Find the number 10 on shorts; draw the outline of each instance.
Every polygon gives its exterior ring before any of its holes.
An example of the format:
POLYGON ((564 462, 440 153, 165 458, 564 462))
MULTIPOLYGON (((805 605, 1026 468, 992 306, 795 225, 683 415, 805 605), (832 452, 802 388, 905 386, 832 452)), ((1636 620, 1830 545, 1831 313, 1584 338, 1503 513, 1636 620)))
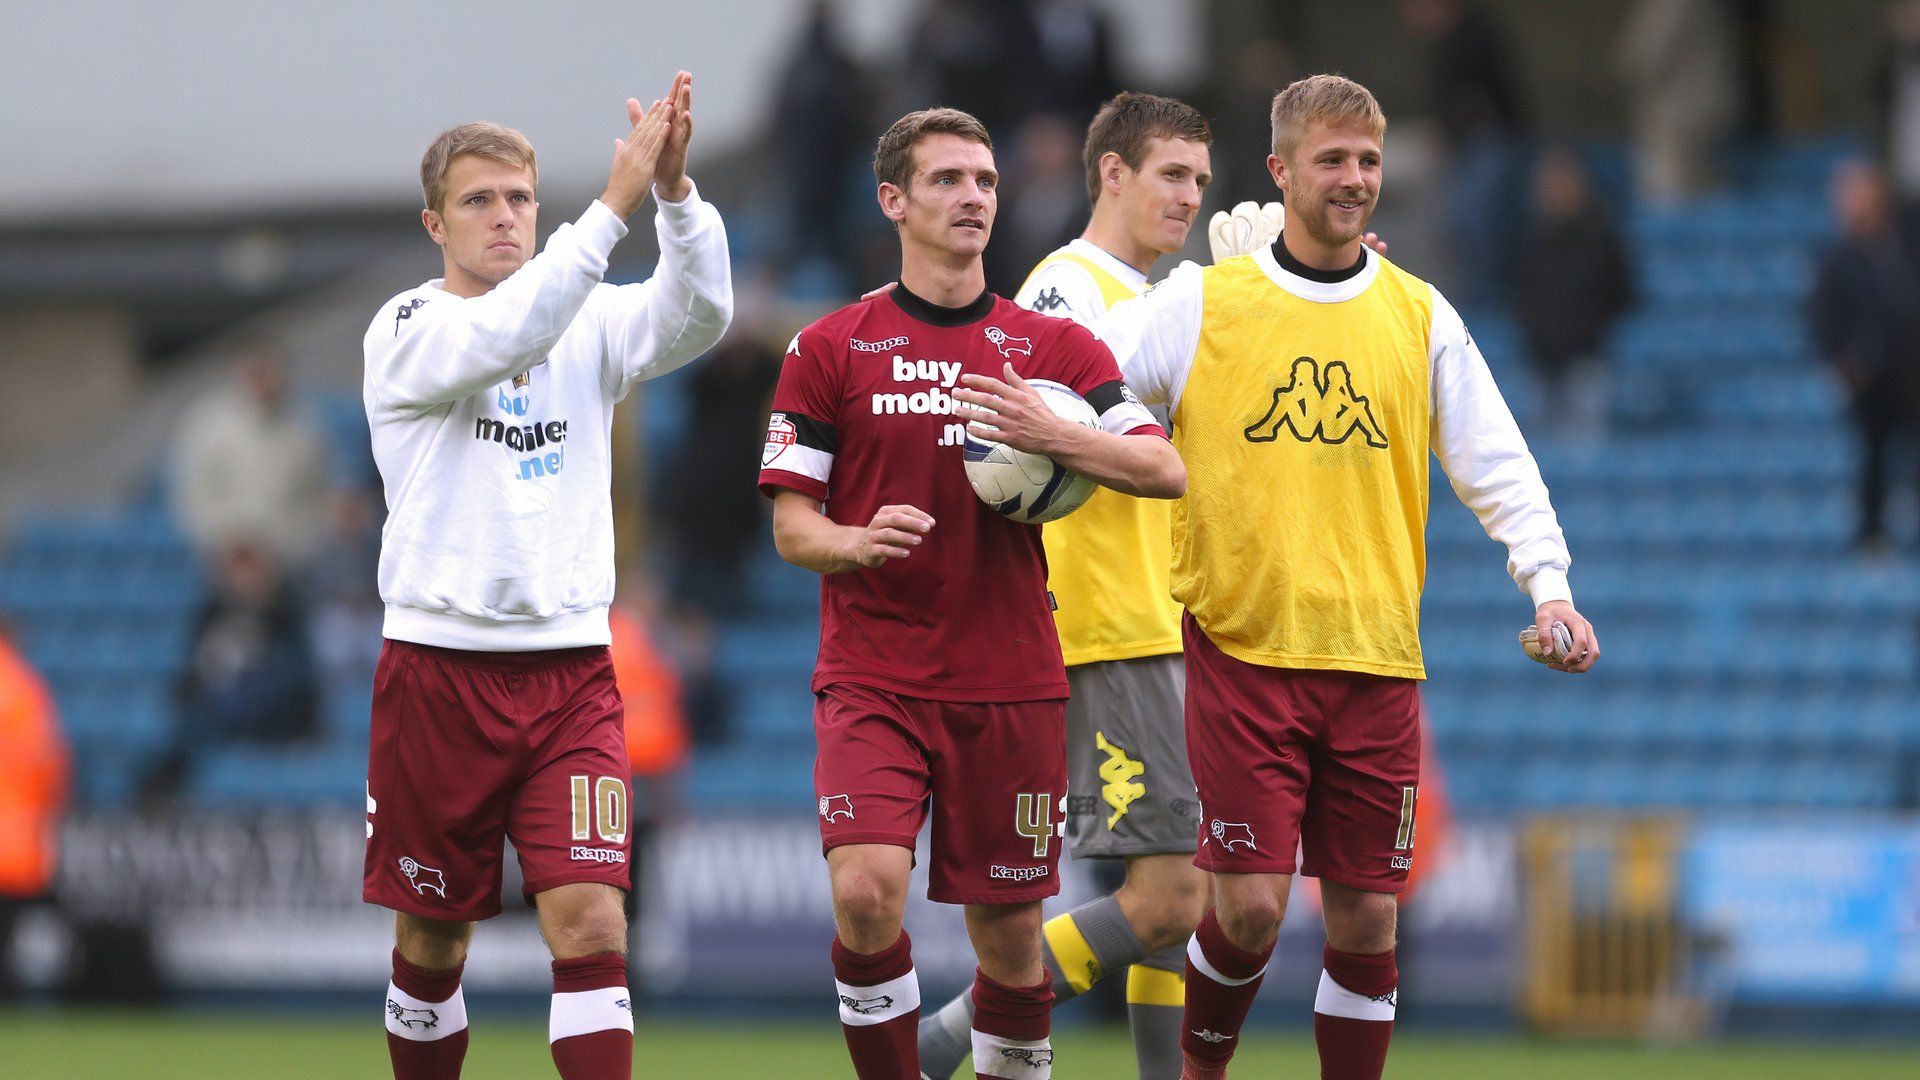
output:
POLYGON ((607 843, 618 844, 624 842, 627 832, 627 789, 623 779, 611 776, 603 776, 596 779, 584 774, 570 776, 572 803, 572 840, 588 842, 596 831, 599 839, 607 843))
POLYGON ((1412 849, 1415 841, 1417 786, 1407 786, 1403 789, 1403 795, 1399 827, 1394 848, 1403 851, 1412 849))

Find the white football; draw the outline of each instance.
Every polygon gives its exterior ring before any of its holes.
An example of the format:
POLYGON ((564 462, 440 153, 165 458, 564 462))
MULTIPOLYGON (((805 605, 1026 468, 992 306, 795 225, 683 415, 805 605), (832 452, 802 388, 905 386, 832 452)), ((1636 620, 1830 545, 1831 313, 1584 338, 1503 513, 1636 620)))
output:
MULTIPOLYGON (((977 496, 996 512, 1022 523, 1037 524, 1058 520, 1078 509, 1092 496, 1097 484, 1063 467, 1046 456, 1024 452, 1002 444, 982 441, 969 434, 963 446, 963 459, 968 479, 977 496)), ((1078 424, 1097 430, 1102 427, 1097 413, 1077 392, 1057 382, 1036 379, 1027 381, 1055 413, 1078 424)))

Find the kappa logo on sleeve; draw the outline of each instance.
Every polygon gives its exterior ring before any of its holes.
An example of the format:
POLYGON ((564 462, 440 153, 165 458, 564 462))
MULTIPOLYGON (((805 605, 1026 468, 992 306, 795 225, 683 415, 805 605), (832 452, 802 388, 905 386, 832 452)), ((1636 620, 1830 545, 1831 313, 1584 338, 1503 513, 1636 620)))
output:
POLYGON ((446 899, 446 882, 441 870, 425 866, 410 857, 403 857, 398 860, 399 869, 419 895, 424 895, 429 889, 438 894, 442 899, 446 899))
POLYGON ((1032 357, 1032 343, 1030 338, 1013 336, 996 326, 985 328, 984 334, 988 341, 993 344, 1002 356, 1009 359, 1016 354, 1032 357))
POLYGON ((1036 295, 1030 306, 1031 310, 1040 313, 1045 313, 1069 306, 1057 287, 1051 287, 1036 295))
POLYGON ((427 300, 423 298, 416 298, 399 306, 396 313, 394 333, 396 337, 401 322, 411 317, 413 313, 426 304, 427 300))

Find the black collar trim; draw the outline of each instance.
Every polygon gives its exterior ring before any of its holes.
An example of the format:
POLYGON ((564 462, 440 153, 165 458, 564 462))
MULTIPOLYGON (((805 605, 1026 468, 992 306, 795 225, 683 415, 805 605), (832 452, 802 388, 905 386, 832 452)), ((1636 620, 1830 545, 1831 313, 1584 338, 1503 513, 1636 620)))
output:
POLYGON ((1367 264, 1368 250, 1363 243, 1359 258, 1349 267, 1330 271, 1309 267, 1293 256, 1284 243, 1283 238, 1276 238, 1272 245, 1273 258, 1279 267, 1294 275, 1317 283, 1336 284, 1349 280, 1360 274, 1367 264))
POLYGON ((897 284, 887 294, 900 310, 913 319, 936 326, 949 327, 963 326, 980 321, 990 314, 996 299, 991 290, 983 292, 979 298, 965 306, 956 308, 937 305, 913 293, 902 284, 897 284))

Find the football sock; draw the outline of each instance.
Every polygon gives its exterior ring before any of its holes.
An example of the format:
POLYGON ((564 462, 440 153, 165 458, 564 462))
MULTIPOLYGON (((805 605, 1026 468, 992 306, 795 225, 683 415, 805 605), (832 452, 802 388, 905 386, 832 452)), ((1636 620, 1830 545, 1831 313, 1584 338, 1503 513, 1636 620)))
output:
POLYGON ((919 988, 911 957, 911 941, 904 929, 895 943, 875 954, 860 954, 848 949, 836 936, 831 950, 841 1022, 856 1076, 861 1080, 920 1080, 916 1039, 920 1001, 919 988))
POLYGON ((1315 1002, 1314 1029, 1324 1080, 1380 1080, 1393 1029, 1397 1002, 1397 964, 1394 950, 1374 955, 1358 955, 1335 950, 1329 943, 1324 952, 1324 967, 1315 1002))
MULTIPOLYGON (((1047 921, 1042 928, 1047 946, 1043 958, 1049 973, 1056 1003, 1084 993, 1093 983, 1144 958, 1144 949, 1113 896, 1104 896, 1047 921)), ((961 994, 922 1025, 919 1038, 922 1075, 941 1080, 947 1080, 971 1050, 973 996, 969 992, 961 994)))
POLYGON ((1152 955, 1128 969, 1126 996, 1129 1024, 1135 1049, 1140 1080, 1178 1080, 1181 1067, 1180 1043, 1186 994, 1184 946, 1175 945, 1152 955))
POLYGON ((1219 925, 1215 909, 1209 909, 1187 946, 1186 976, 1186 1000, 1181 1039, 1187 1075, 1202 1079, 1221 1074, 1237 1048, 1242 1025, 1261 984, 1272 949, 1257 953, 1244 950, 1229 941, 1219 925))
POLYGON ((622 953, 606 952, 577 958, 553 961, 554 989, 550 1014, 550 1052, 562 1080, 628 1080, 632 1074, 633 1024, 631 1001, 626 982, 626 958, 622 953))
POLYGON ((460 982, 464 964, 443 970, 424 969, 405 960, 396 948, 392 955, 393 973, 386 999, 387 1042, 395 1080, 458 1080, 468 1045, 467 1016, 460 982))
POLYGON ((973 988, 974 1018, 971 1038, 975 1075, 982 1080, 1049 1080, 1051 1075, 1050 1014, 1054 998, 1050 979, 1028 987, 1012 987, 995 981, 977 969, 973 988))

